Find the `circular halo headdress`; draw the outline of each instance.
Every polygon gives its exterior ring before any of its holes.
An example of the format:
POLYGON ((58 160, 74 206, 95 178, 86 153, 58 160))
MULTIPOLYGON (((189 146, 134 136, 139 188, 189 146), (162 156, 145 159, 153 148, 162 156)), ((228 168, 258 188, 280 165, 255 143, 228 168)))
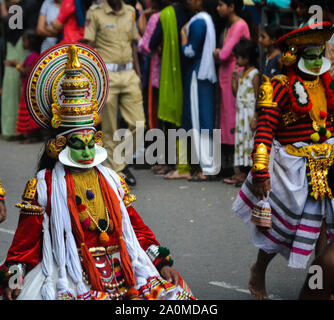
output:
POLYGON ((44 128, 56 128, 61 127, 69 129, 78 129, 86 127, 92 127, 99 123, 99 116, 106 101, 109 87, 108 72, 104 63, 100 56, 95 50, 88 46, 80 43, 73 44, 64 44, 54 46, 42 54, 38 61, 31 71, 28 78, 26 90, 26 100, 27 106, 35 122, 44 128))

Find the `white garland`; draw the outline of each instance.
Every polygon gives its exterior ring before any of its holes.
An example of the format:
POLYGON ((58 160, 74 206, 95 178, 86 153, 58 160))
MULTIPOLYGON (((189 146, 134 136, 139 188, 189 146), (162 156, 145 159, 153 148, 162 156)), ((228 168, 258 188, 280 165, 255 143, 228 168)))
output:
POLYGON ((294 85, 294 90, 295 92, 298 96, 298 100, 299 104, 306 105, 308 104, 308 95, 304 87, 300 81, 296 81, 294 85))

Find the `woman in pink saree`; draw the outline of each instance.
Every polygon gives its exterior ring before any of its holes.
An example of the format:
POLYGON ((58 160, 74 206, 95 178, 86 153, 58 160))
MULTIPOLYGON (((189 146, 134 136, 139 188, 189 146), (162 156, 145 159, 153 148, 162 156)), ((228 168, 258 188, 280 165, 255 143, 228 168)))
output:
MULTIPOLYGON (((219 0, 217 10, 221 18, 226 19, 228 27, 224 30, 224 42, 222 48, 214 50, 214 55, 216 59, 220 64, 219 71, 220 99, 220 118, 221 140, 222 148, 224 152, 222 160, 223 168, 232 168, 233 166, 235 117, 236 113, 235 98, 232 92, 232 74, 236 67, 235 58, 233 54, 233 48, 240 40, 242 38, 250 39, 250 34, 248 25, 240 16, 243 6, 243 0, 219 0)), ((232 177, 223 181, 227 183, 237 183, 236 176, 232 176, 232 177)))

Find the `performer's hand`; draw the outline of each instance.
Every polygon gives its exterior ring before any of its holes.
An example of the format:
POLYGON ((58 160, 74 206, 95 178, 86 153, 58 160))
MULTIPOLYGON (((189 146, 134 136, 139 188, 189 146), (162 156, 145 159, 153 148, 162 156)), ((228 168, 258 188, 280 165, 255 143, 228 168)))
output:
POLYGON ((219 54, 220 50, 221 49, 217 48, 213 51, 213 54, 214 58, 218 60, 219 58, 219 54))
POLYGON ((15 60, 5 60, 4 63, 5 66, 13 67, 17 67, 15 66, 19 63, 15 60))
POLYGON ((174 285, 177 286, 179 281, 179 279, 177 271, 173 268, 169 266, 164 266, 160 271, 161 276, 165 279, 170 282, 174 285))
POLYGON ((6 217, 7 213, 5 204, 1 201, 0 202, 0 223, 4 222, 6 219, 6 217))
POLYGON ((257 126, 257 120, 258 120, 257 118, 257 114, 255 113, 250 123, 250 127, 252 131, 255 131, 257 126))
POLYGON ((262 226, 256 226, 256 227, 260 232, 264 233, 269 231, 270 229, 267 228, 262 226))
POLYGON ((187 29, 188 24, 186 24, 182 27, 181 32, 181 42, 182 46, 186 45, 188 42, 188 37, 186 29, 187 29))
POLYGON ((16 299, 19 295, 21 291, 20 289, 15 289, 13 290, 8 287, 4 290, 3 297, 3 299, 6 300, 16 300, 16 299))
POLYGON ((261 199, 262 199, 268 195, 268 192, 272 192, 271 187, 270 179, 268 179, 263 182, 257 182, 253 184, 255 194, 261 199))

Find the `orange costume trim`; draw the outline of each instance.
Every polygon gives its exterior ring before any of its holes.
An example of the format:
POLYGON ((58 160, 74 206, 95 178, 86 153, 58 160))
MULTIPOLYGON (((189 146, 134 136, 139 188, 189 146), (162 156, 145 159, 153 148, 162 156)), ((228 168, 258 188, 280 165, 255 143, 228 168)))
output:
MULTIPOLYGON (((81 249, 83 260, 83 266, 88 275, 91 285, 94 290, 100 291, 104 290, 100 274, 95 265, 95 261, 84 242, 84 234, 81 225, 75 199, 75 192, 73 178, 70 170, 66 170, 66 173, 65 177, 68 190, 67 196, 67 200, 72 222, 74 236, 78 244, 81 243, 81 249)), ((131 265, 130 259, 128 255, 125 243, 122 237, 122 215, 118 199, 116 195, 105 179, 99 171, 97 171, 105 204, 107 207, 109 212, 110 218, 114 225, 117 236, 118 234, 120 254, 124 276, 129 287, 133 287, 136 284, 133 271, 131 265)))

